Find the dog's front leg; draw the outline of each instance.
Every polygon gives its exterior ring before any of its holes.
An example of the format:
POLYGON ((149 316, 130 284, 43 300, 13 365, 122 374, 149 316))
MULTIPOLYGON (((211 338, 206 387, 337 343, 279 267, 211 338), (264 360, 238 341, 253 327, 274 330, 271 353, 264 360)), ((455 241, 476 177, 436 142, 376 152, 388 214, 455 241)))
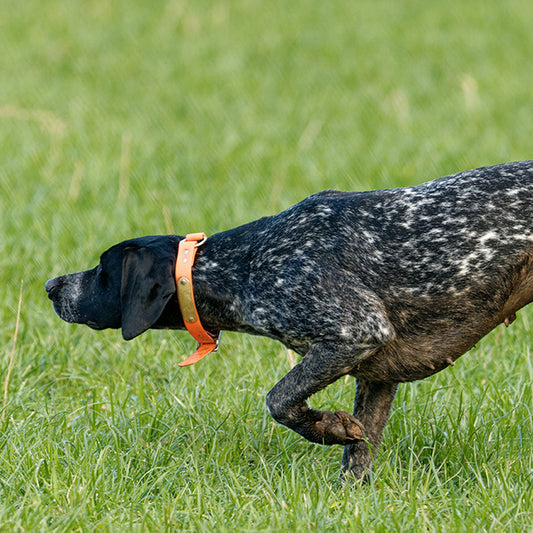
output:
POLYGON ((384 427, 387 421, 392 403, 396 393, 397 383, 377 383, 359 379, 357 383, 354 410, 354 416, 364 424, 365 430, 365 440, 347 444, 344 449, 342 461, 343 479, 361 479, 372 469, 373 456, 377 451, 381 440, 384 427))
POLYGON ((366 350, 351 350, 348 355, 344 346, 335 343, 320 343, 312 346, 301 362, 297 365, 268 392, 266 400, 269 412, 276 421, 295 431, 310 441, 323 444, 345 444, 352 443, 364 438, 364 429, 362 423, 349 413, 342 411, 333 412, 310 409, 306 402, 307 398, 335 381, 342 376, 348 374, 365 355, 366 350))

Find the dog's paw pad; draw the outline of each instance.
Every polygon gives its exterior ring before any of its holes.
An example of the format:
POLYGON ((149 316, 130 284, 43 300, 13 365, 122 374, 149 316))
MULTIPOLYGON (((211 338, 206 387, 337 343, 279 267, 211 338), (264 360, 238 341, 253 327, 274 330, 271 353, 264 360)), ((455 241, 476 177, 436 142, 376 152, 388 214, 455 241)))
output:
POLYGON ((363 438, 363 426, 355 417, 343 411, 329 412, 331 411, 323 411, 321 420, 316 422, 316 429, 320 435, 324 444, 347 444, 363 438))
POLYGON ((346 412, 342 411, 336 411, 334 414, 340 419, 345 429, 346 437, 348 439, 356 440, 360 440, 364 438, 364 428, 361 422, 352 415, 346 412))

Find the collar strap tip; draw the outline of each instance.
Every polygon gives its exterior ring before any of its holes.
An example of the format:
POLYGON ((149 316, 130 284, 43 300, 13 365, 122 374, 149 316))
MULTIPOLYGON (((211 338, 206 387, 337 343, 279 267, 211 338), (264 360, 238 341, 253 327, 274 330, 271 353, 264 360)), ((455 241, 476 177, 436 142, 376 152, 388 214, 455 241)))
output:
POLYGON ((212 352, 218 350, 218 341, 212 343, 200 344, 195 352, 190 356, 181 362, 177 365, 181 367, 188 366, 194 364, 199 361, 207 355, 212 352))

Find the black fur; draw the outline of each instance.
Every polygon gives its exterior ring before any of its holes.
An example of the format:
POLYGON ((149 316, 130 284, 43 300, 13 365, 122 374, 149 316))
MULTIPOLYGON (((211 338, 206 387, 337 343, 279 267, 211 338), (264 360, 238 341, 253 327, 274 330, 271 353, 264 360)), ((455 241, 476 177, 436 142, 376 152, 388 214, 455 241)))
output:
MULTIPOLYGON (((533 161, 524 161, 469 171, 408 188, 356 193, 325 191, 312 196, 286 211, 212 236, 199 249, 193 272, 195 298, 202 322, 209 331, 231 330, 267 336, 278 340, 305 357, 267 395, 267 407, 274 418, 313 442, 344 445, 343 472, 357 478, 365 476, 372 464, 371 450, 378 448, 398 383, 422 379, 450 365, 496 325, 513 321, 516 311, 533 300, 532 252, 533 240, 533 161), (309 409, 306 399, 347 373, 358 378, 354 414, 309 409)), ((180 236, 155 236, 130 240, 113 246, 101 256, 100 264, 94 269, 49 280, 46 287, 58 315, 66 321, 86 324, 96 329, 121 327, 127 341, 150 328, 183 329, 173 273, 180 236)))

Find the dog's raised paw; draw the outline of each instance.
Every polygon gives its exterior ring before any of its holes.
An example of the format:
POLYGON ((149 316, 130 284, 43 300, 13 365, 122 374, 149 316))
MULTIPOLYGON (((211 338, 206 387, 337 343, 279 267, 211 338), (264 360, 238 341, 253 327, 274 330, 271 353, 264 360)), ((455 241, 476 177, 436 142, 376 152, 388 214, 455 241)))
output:
POLYGON ((322 418, 316 422, 316 429, 324 445, 325 444, 348 444, 364 438, 364 429, 362 423, 349 413, 342 411, 322 411, 322 418))

